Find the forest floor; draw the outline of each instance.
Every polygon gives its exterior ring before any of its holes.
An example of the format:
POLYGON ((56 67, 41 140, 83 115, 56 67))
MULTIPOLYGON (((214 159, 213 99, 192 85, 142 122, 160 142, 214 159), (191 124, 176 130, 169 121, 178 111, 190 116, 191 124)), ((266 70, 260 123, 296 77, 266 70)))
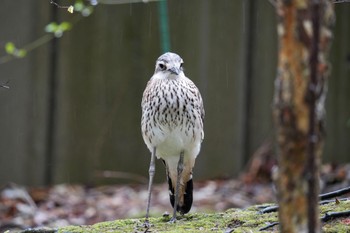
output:
MULTIPOLYGON (((123 221, 118 221, 118 224, 124 224, 134 228, 141 225, 145 211, 147 195, 147 184, 118 185, 89 187, 81 185, 62 184, 49 187, 25 187, 14 184, 7 184, 0 189, 0 232, 14 232, 28 228, 41 227, 58 228, 71 225, 87 225, 120 219, 128 219, 123 221)), ((207 227, 214 229, 216 225, 225 224, 226 228, 242 223, 243 219, 231 217, 244 209, 256 213, 260 207, 252 205, 271 203, 275 202, 274 189, 270 179, 271 175, 263 167, 249 169, 237 179, 226 179, 194 182, 194 202, 190 214, 184 216, 179 222, 186 228, 189 219, 199 219, 204 216, 211 218, 214 222, 207 227), (224 222, 216 222, 219 216, 224 222), (235 224, 234 219, 238 220, 235 224)), ((322 179, 323 193, 350 186, 350 164, 336 166, 328 164, 322 166, 322 179)), ((172 210, 169 200, 167 184, 155 184, 152 192, 151 215, 158 218, 152 219, 160 226, 167 221, 169 214, 172 210)), ((261 218, 262 223, 266 224, 272 216, 276 221, 276 212, 271 215, 265 215, 268 219, 261 218)), ((348 223, 350 233, 350 219, 343 219, 346 226, 348 223)), ((350 208, 350 202, 347 201, 348 211, 350 208)), ((72 227, 69 232, 75 232, 72 227)))

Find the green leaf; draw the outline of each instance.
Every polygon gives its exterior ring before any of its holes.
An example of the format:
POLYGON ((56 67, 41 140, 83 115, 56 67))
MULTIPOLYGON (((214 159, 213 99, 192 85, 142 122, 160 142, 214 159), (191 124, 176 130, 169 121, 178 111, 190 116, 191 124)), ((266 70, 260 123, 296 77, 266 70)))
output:
POLYGON ((83 10, 85 6, 82 1, 77 1, 74 5, 75 12, 76 11, 81 12, 83 10))
POLYGON ((93 7, 89 6, 87 7, 85 7, 81 12, 84 17, 86 17, 92 14, 93 10, 93 7))
POLYGON ((72 24, 66 21, 59 24, 58 24, 55 22, 53 22, 49 24, 45 27, 45 31, 49 33, 53 33, 54 34, 56 38, 58 38, 62 36, 64 32, 70 30, 72 28, 72 24))
POLYGON ((56 30, 54 33, 55 37, 58 38, 62 37, 63 33, 63 31, 61 30, 56 30))
POLYGON ((9 54, 13 54, 16 49, 16 48, 13 42, 7 42, 5 45, 5 51, 9 54))
POLYGON ((64 32, 65 31, 67 31, 71 29, 72 27, 71 23, 67 22, 63 22, 57 27, 64 32))
POLYGON ((53 22, 49 23, 47 26, 46 24, 45 31, 51 33, 52 33, 56 32, 58 28, 58 24, 56 22, 53 22))
POLYGON ((16 51, 16 56, 20 58, 22 58, 26 56, 27 55, 27 51, 23 49, 20 49, 16 51))

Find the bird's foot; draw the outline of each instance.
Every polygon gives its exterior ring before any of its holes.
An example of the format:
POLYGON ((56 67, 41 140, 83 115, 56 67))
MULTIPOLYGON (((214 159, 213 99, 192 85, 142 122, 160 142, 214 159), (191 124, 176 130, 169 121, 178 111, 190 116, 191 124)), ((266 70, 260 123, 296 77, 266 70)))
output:
POLYGON ((176 216, 173 216, 169 221, 168 223, 173 224, 177 221, 176 216))
POLYGON ((146 219, 142 226, 145 228, 147 228, 147 229, 151 227, 153 225, 148 221, 150 220, 146 219))

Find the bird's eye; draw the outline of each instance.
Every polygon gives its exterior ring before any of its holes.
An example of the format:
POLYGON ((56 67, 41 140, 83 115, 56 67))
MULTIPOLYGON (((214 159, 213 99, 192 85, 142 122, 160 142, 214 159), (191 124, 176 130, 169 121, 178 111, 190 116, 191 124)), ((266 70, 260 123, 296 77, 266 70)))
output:
POLYGON ((180 68, 183 68, 183 61, 180 65, 180 68))
POLYGON ((164 64, 160 63, 159 66, 161 70, 165 70, 166 68, 166 66, 164 64))

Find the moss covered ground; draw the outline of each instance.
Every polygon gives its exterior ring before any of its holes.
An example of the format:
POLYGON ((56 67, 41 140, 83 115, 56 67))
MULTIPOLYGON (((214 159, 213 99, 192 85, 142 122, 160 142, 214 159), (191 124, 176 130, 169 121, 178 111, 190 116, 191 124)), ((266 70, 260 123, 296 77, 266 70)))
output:
MULTIPOLYGON (((170 233, 193 232, 233 232, 237 233, 242 232, 261 232, 260 229, 277 220, 277 213, 270 213, 262 214, 258 211, 269 205, 259 205, 257 206, 253 206, 246 209, 231 209, 222 213, 191 213, 184 216, 178 217, 178 221, 174 224, 168 223, 170 216, 150 218, 151 227, 146 229, 143 225, 144 219, 125 219, 99 223, 89 226, 70 226, 61 228, 56 231, 59 233, 103 232, 109 233, 130 232, 166 232, 170 233)), ((338 232, 350 232, 350 223, 349 218, 340 218, 338 219, 334 219, 323 224, 323 232, 333 233, 338 232)), ((327 212, 335 212, 349 210, 350 208, 350 201, 344 201, 337 204, 335 202, 324 205, 320 207, 321 217, 327 212)), ((271 232, 278 232, 278 225, 265 230, 271 232)))
MULTIPOLYGON (((43 228, 37 229, 29 229, 22 231, 7 230, 5 233, 125 233, 141 233, 139 232, 150 233, 165 232, 169 233, 194 232, 192 233, 203 232, 222 232, 226 233, 257 232, 279 232, 278 224, 263 231, 259 231, 270 224, 278 221, 277 212, 267 213, 261 213, 261 209, 274 205, 271 204, 267 205, 258 205, 250 207, 246 209, 230 209, 221 213, 191 213, 183 216, 179 216, 177 223, 169 223, 170 217, 166 216, 149 218, 152 227, 144 228, 144 218, 126 219, 97 223, 93 225, 72 226, 68 226, 56 229, 43 228)), ((322 231, 326 233, 350 233, 350 216, 332 219, 322 224, 322 231)), ((350 211, 350 200, 346 201, 334 202, 320 206, 320 217, 324 217, 326 213, 350 211)))

